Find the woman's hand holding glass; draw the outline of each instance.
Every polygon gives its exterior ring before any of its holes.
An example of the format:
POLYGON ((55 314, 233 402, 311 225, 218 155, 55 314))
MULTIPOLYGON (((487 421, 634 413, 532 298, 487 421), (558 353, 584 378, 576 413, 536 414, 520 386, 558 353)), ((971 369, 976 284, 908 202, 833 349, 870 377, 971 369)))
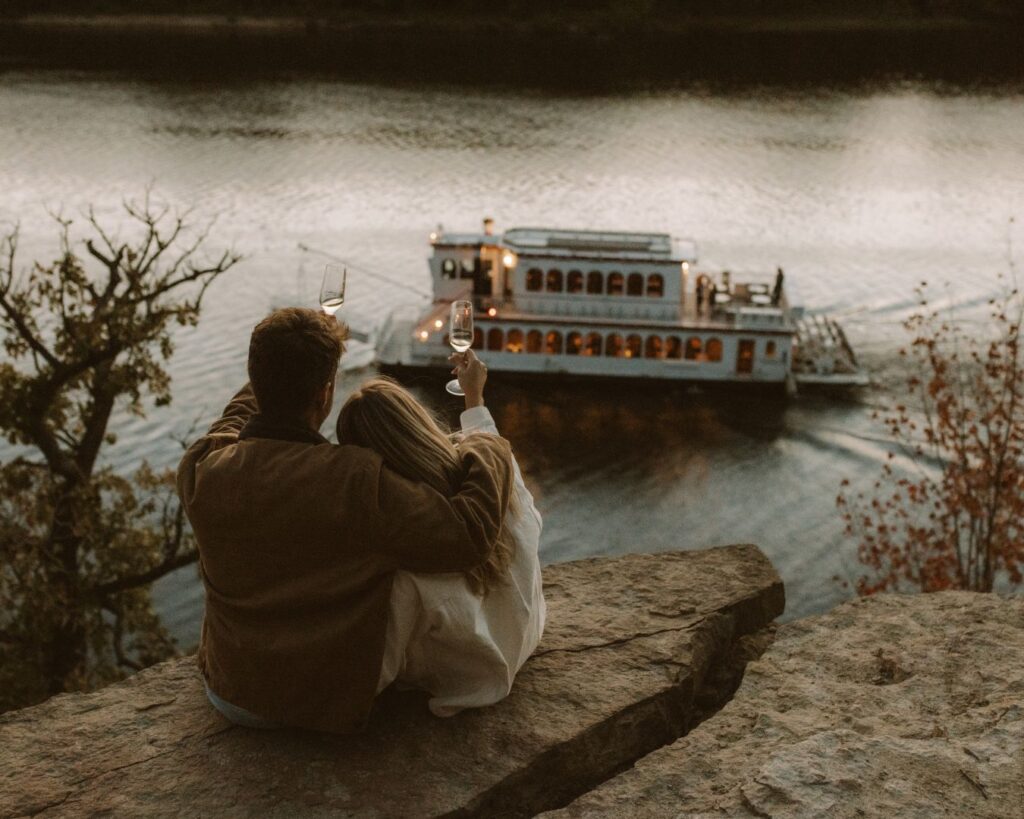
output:
POLYGON ((456 377, 465 394, 465 405, 467 409, 483 405, 483 392, 487 377, 487 367, 476 355, 473 350, 469 349, 462 353, 452 353, 449 357, 449 362, 453 364, 452 374, 456 377))

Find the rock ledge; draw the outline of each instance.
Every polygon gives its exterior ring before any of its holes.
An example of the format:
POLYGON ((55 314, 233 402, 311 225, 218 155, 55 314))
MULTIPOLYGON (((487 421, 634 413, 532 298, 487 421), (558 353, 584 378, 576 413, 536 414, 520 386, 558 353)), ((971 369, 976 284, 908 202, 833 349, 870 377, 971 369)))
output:
POLYGON ((657 748, 677 739, 733 693, 745 661, 766 645, 765 629, 784 609, 783 583, 759 549, 744 544, 705 550, 578 561, 545 568, 548 624, 542 646, 521 672, 511 696, 497 705, 441 720, 430 715, 420 694, 388 696, 364 735, 341 736, 299 731, 255 731, 230 725, 208 704, 193 657, 167 661, 95 693, 57 696, 37 706, 0 716, 0 816, 71 816, 105 814, 124 816, 528 816, 564 805, 657 748))
POLYGON ((635 767, 578 799, 564 810, 545 815, 555 819, 575 817, 776 817, 959 817, 1013 819, 1024 817, 1024 599, 962 592, 908 596, 886 595, 847 602, 829 613, 783 625, 761 659, 749 665, 736 696, 711 719, 680 740, 645 757, 635 767))

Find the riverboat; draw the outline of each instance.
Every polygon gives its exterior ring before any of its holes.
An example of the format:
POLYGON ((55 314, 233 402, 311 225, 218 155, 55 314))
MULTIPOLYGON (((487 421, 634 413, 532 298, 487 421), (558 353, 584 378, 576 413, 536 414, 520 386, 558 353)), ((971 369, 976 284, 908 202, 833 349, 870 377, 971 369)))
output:
POLYGON ((807 315, 802 307, 790 303, 781 268, 765 276, 738 277, 727 270, 699 269, 696 243, 663 233, 526 228, 512 228, 499 235, 488 218, 479 233, 449 233, 440 228, 430 235, 433 303, 419 313, 390 316, 380 331, 376 357, 384 370, 447 369, 449 312, 452 301, 467 298, 475 304, 473 348, 491 371, 546 376, 772 385, 793 392, 798 384, 851 386, 867 383, 841 327, 829 318, 807 315))

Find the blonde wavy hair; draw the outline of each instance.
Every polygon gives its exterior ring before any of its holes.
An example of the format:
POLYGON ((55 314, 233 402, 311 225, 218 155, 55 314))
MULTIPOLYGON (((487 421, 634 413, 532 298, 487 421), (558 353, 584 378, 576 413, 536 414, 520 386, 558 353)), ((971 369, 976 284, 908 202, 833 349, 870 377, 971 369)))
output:
MULTIPOLYGON (((434 415, 393 379, 386 376, 379 376, 368 380, 347 399, 339 414, 336 429, 339 444, 352 444, 367 447, 377 452, 388 467, 409 479, 424 482, 449 498, 455 493, 461 483, 462 465, 454 435, 445 431, 434 415)), ((507 526, 509 515, 515 513, 515 495, 513 491, 493 553, 486 562, 464 573, 470 589, 479 596, 483 596, 500 581, 510 565, 515 552, 515 544, 507 526)))

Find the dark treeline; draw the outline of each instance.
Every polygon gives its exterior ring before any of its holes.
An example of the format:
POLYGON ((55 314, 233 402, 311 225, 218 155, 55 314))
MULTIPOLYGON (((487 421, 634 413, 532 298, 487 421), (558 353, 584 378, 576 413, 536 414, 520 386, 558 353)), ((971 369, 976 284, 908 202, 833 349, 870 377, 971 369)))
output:
POLYGON ((417 81, 544 86, 579 90, 694 83, 732 88, 764 84, 854 84, 876 80, 927 79, 959 86, 1024 81, 1019 39, 1024 22, 1024 0, 863 0, 852 8, 848 0, 559 0, 269 0, 0 0, 0 69, 43 68, 118 70, 164 76, 241 77, 309 72, 376 81, 417 81))
POLYGON ((832 19, 916 20, 953 17, 980 21, 1024 17, 1024 4, 1016 0, 862 0, 854 5, 847 0, 561 0, 554 4, 547 0, 0 0, 0 16, 15 17, 27 15, 141 15, 152 14, 303 17, 326 19, 358 16, 416 16, 427 15, 489 17, 528 17, 534 19, 633 17, 717 19, 726 18, 762 19, 789 18, 826 21, 832 19))

